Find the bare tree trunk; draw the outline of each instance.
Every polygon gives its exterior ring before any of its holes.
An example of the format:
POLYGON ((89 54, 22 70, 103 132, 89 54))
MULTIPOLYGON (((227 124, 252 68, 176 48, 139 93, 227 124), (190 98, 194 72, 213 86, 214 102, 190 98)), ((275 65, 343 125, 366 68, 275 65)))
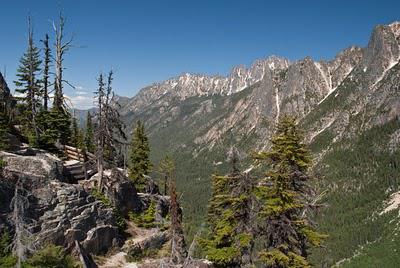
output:
POLYGON ((26 256, 28 252, 32 250, 31 243, 32 245, 31 237, 32 235, 25 227, 24 217, 26 206, 28 202, 27 198, 21 193, 24 191, 22 186, 19 178, 16 184, 15 189, 14 196, 12 200, 13 210, 13 220, 15 224, 15 233, 13 241, 13 249, 14 253, 17 257, 17 261, 16 268, 21 268, 22 262, 26 260, 26 256))
POLYGON ((176 264, 183 264, 187 256, 187 252, 185 248, 185 241, 182 226, 182 211, 178 203, 176 190, 175 181, 171 180, 170 185, 170 204, 171 226, 171 255, 172 261, 176 264))
POLYGON ((103 168, 104 170, 103 160, 102 149, 101 152, 99 155, 97 163, 98 175, 98 188, 101 192, 102 187, 103 177, 103 168))
POLYGON ((60 11, 59 20, 59 24, 57 28, 53 22, 53 27, 55 31, 56 38, 55 45, 56 52, 55 59, 55 77, 54 92, 55 90, 54 97, 53 106, 60 110, 64 107, 63 83, 64 82, 71 86, 71 84, 67 81, 63 80, 63 61, 64 53, 72 47, 73 38, 66 42, 64 42, 64 32, 65 20, 60 11))

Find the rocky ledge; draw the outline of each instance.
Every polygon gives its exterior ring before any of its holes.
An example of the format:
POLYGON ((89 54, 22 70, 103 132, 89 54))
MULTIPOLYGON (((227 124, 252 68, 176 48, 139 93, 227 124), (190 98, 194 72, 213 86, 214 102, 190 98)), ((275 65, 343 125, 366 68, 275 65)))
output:
POLYGON ((81 185, 64 183, 63 164, 60 159, 50 154, 41 152, 29 156, 0 152, 0 156, 6 163, 0 178, 0 229, 7 228, 11 234, 15 234, 17 221, 19 230, 23 229, 24 240, 31 244, 28 248, 38 248, 47 243, 53 243, 57 245, 61 245, 70 250, 75 246, 75 241, 79 241, 88 253, 99 254, 118 244, 120 240, 112 209, 107 207, 87 192, 81 185))

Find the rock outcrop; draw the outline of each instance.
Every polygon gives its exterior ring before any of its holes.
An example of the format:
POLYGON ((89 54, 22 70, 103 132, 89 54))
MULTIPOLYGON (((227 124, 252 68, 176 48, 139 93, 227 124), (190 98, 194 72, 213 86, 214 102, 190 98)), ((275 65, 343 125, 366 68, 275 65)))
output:
POLYGON ((54 156, 46 153, 39 153, 35 155, 27 156, 1 152, 0 156, 7 163, 0 181, 1 202, 0 207, 0 224, 7 225, 13 234, 16 220, 26 230, 30 237, 25 237, 37 248, 47 243, 52 243, 64 246, 71 251, 75 245, 75 241, 79 241, 88 252, 95 254, 103 253, 113 246, 118 244, 119 240, 118 230, 116 226, 112 209, 106 207, 87 192, 81 185, 64 183, 63 178, 63 165, 61 160, 54 156), (15 206, 16 198, 24 199, 23 206, 15 206))
MULTIPOLYGON (((113 169, 104 171, 104 179, 103 192, 111 202, 113 206, 117 208, 122 215, 122 216, 127 217, 129 212, 138 212, 142 210, 142 204, 139 198, 135 187, 133 182, 127 177, 124 171, 120 169, 115 168, 113 169)), ((96 186, 98 179, 98 174, 96 174, 86 181, 84 180, 78 182, 89 192, 96 188, 96 186)))

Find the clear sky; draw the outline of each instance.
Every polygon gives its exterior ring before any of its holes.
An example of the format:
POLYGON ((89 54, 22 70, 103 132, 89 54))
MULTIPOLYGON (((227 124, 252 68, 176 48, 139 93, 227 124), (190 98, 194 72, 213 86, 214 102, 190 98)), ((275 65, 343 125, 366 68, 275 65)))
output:
POLYGON ((67 17, 66 33, 75 35, 75 47, 66 55, 65 68, 65 75, 79 90, 66 90, 78 107, 85 108, 91 103, 91 93, 96 87, 96 76, 101 71, 107 72, 111 67, 115 72, 114 88, 117 94, 131 97, 142 87, 186 72, 225 75, 236 65, 242 64, 249 65, 255 60, 274 54, 296 60, 309 56, 315 59, 331 59, 342 49, 352 45, 366 46, 373 27, 378 24, 386 24, 400 19, 400 0, 358 1, 306 1, 206 0, 191 1, 163 0, 130 1, 114 0, 56 0, 2 0, 0 4, 0 67, 2 71, 6 65, 8 83, 12 90, 19 58, 26 49, 27 27, 27 17, 29 13, 33 16, 35 36, 38 45, 40 40, 46 32, 53 35, 50 21, 57 18, 60 8, 67 17))

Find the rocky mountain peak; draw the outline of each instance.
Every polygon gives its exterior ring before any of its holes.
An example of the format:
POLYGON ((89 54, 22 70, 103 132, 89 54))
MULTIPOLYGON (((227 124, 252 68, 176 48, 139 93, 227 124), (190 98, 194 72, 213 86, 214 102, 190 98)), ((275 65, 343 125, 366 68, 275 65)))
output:
POLYGON ((398 21, 396 21, 390 24, 389 25, 389 26, 391 29, 396 38, 399 38, 400 36, 400 22, 398 21))

